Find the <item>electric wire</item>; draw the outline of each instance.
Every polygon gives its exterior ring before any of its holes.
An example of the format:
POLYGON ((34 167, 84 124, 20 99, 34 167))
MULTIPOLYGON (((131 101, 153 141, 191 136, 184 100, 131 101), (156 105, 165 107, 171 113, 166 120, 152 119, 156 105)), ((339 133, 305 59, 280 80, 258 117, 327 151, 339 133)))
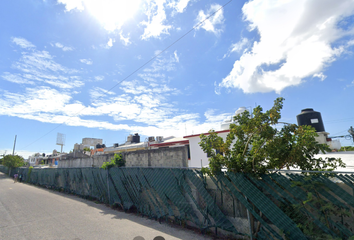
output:
POLYGON ((326 124, 331 124, 335 123, 344 122, 354 121, 354 119, 352 116, 351 118, 339 119, 326 121, 326 124))
MULTIPOLYGON (((143 68, 151 62, 178 42, 194 30, 198 28, 200 26, 206 21, 228 5, 228 4, 232 2, 234 0, 230 0, 208 16, 203 20, 198 23, 192 28, 180 37, 165 48, 157 54, 156 54, 150 59, 143 64, 131 73, 116 84, 102 94, 101 97, 106 96, 108 93, 110 91, 116 87, 129 78, 137 72, 143 68)), ((63 121, 65 122, 61 123, 57 126, 42 136, 32 142, 21 149, 25 149, 33 144, 46 136, 51 133, 58 128, 63 125, 68 121, 63 121)), ((80 110, 73 115, 71 116, 67 116, 67 118, 73 117, 76 116, 85 109, 87 108, 86 106, 80 110)))

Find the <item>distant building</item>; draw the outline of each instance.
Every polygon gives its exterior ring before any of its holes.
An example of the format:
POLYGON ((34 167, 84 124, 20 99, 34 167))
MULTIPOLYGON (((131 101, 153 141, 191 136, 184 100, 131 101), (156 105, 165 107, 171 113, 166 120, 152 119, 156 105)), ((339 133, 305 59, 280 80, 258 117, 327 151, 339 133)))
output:
POLYGON ((94 138, 83 138, 81 144, 76 143, 75 145, 74 143, 74 151, 83 151, 85 147, 86 148, 89 148, 94 147, 95 149, 97 145, 102 145, 103 140, 102 139, 94 138))

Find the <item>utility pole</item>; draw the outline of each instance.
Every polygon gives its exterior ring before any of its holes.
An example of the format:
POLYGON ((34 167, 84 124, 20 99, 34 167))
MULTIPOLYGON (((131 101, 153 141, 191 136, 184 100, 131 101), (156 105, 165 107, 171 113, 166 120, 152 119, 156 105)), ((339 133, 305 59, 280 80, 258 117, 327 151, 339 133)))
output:
POLYGON ((16 142, 17 135, 15 135, 15 137, 13 149, 13 154, 12 154, 14 157, 14 154, 16 142))

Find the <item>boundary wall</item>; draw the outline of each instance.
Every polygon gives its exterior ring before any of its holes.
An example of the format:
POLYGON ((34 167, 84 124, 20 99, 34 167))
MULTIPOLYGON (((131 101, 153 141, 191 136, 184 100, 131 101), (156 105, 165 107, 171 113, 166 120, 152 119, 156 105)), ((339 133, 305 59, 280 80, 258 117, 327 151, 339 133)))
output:
MULTIPOLYGON (((188 167, 188 146, 180 146, 182 147, 165 148, 133 151, 131 152, 121 152, 121 153, 126 161, 126 166, 129 167, 188 167)), ((58 168, 67 168, 90 167, 101 167, 104 162, 109 162, 114 155, 112 152, 111 154, 93 155, 92 157, 84 158, 75 158, 64 160, 60 160, 58 164, 58 168)))

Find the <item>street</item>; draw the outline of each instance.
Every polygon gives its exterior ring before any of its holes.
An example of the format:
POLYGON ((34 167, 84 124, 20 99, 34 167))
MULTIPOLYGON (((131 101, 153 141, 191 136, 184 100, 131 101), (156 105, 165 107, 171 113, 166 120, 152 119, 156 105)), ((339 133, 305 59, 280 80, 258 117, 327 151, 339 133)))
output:
POLYGON ((170 226, 164 223, 160 224, 156 221, 114 210, 104 205, 89 201, 73 196, 41 188, 22 183, 16 183, 6 175, 0 172, 0 239, 28 240, 49 239, 69 239, 73 240, 96 239, 148 240, 159 239, 213 239, 192 231, 170 226), (159 236, 164 238, 155 238, 159 236))

